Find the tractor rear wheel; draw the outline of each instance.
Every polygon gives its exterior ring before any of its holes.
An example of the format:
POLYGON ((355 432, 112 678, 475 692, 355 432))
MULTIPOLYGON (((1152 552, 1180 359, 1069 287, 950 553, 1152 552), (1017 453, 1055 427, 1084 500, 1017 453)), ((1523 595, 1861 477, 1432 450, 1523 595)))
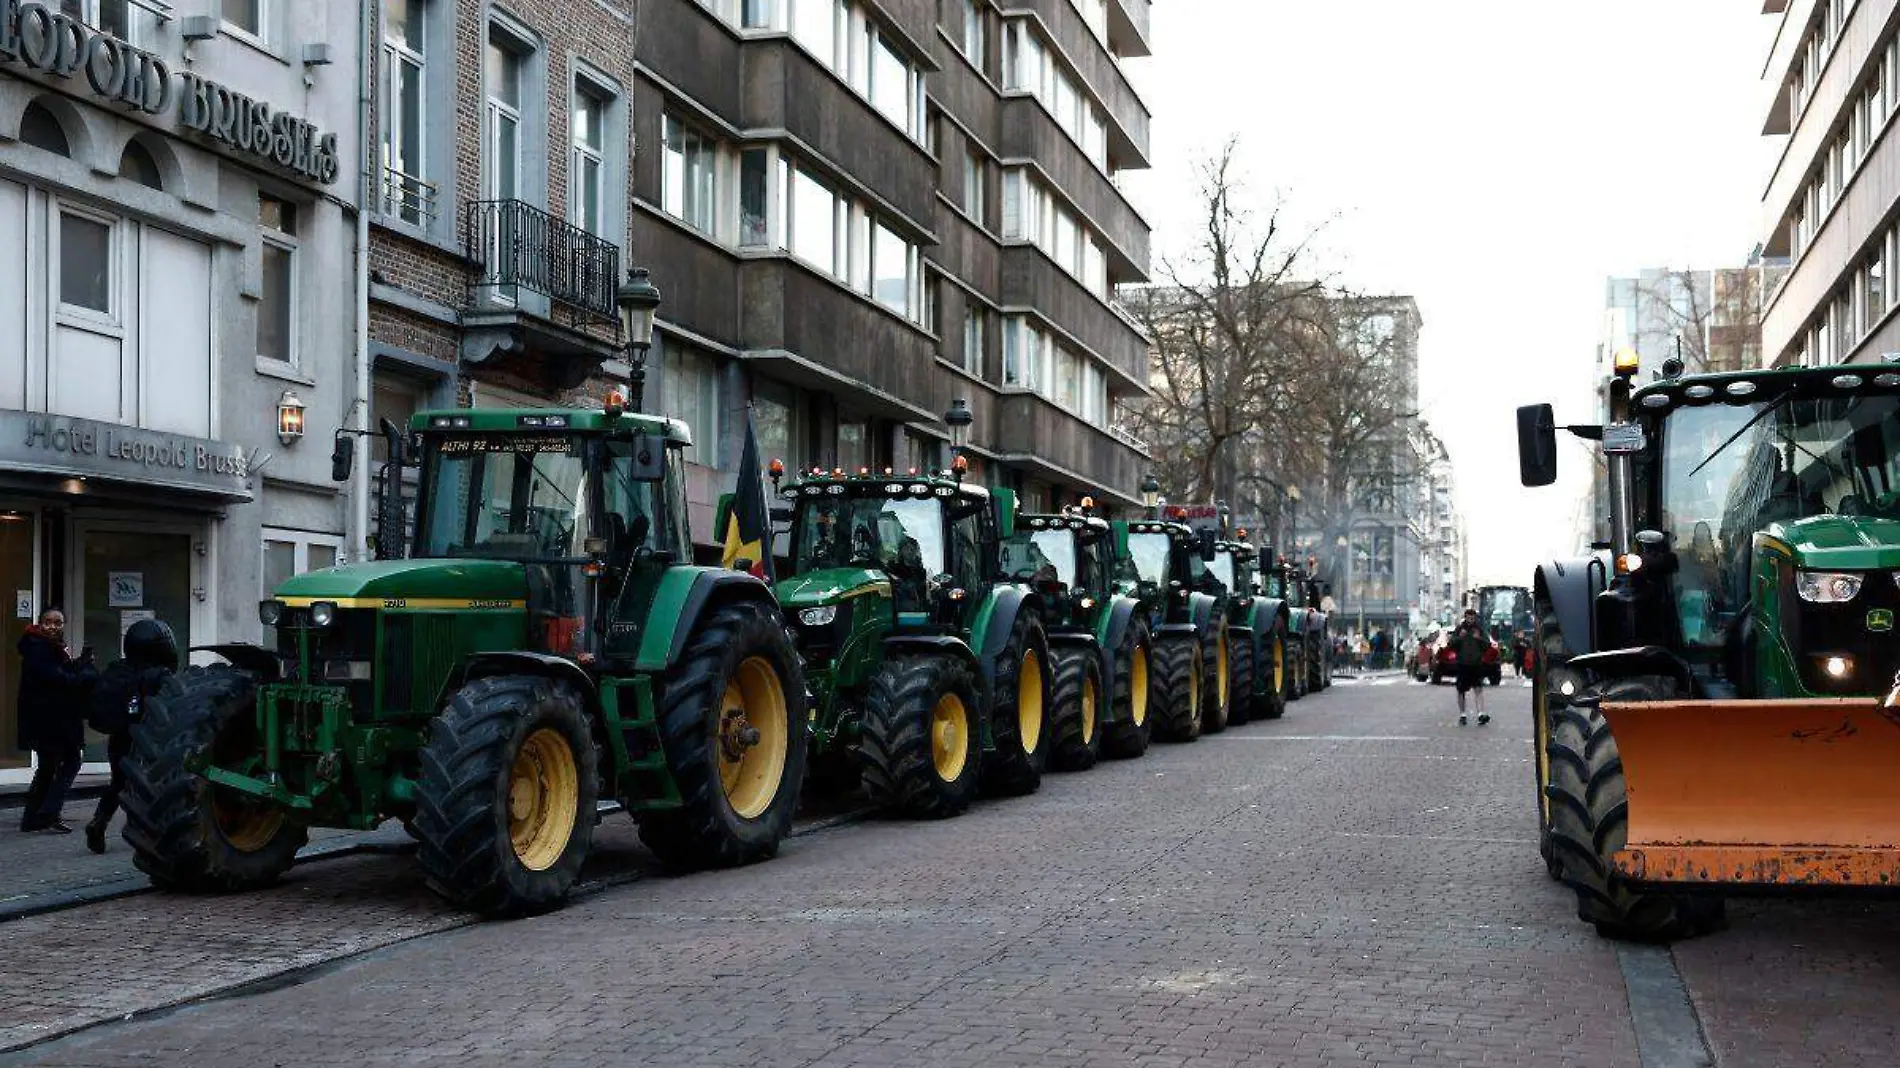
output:
POLYGON ((1201 734, 1220 733, 1226 729, 1232 692, 1232 676, 1229 633, 1224 621, 1211 621, 1204 636, 1201 717, 1201 734))
POLYGON ((1206 697, 1204 690, 1205 673, 1202 642, 1195 635, 1167 635, 1156 643, 1154 659, 1155 691, 1161 701, 1152 736, 1162 742, 1193 742, 1200 736, 1202 723, 1201 706, 1206 697))
POLYGON ((1006 647, 998 654, 989 713, 993 748, 984 753, 981 785, 985 792, 997 796, 1023 796, 1038 790, 1055 734, 1049 713, 1052 669, 1045 632, 1033 612, 1026 610, 1017 612, 1006 647))
POLYGON ((1104 737, 1103 721, 1107 712, 1098 651, 1093 645, 1069 648, 1057 653, 1053 691, 1055 742, 1050 758, 1051 767, 1059 771, 1082 771, 1093 767, 1099 759, 1104 737))
POLYGON ((1231 679, 1230 683, 1227 719, 1228 725, 1237 726, 1247 723, 1254 705, 1254 691, 1257 685, 1254 651, 1254 634, 1249 632, 1230 632, 1228 642, 1231 679))
POLYGON ((682 801, 679 808, 641 812, 637 818, 642 841, 668 864, 684 868, 731 867, 771 858, 788 833, 806 776, 808 750, 804 676, 801 663, 774 611, 756 601, 726 604, 704 617, 656 698, 658 720, 668 764, 682 801))
POLYGON ((132 729, 132 746, 120 765, 123 776, 122 804, 126 814, 125 837, 133 848, 135 865, 163 889, 198 892, 246 890, 271 884, 287 870, 307 840, 307 830, 282 808, 217 786, 186 769, 187 755, 200 748, 216 767, 241 768, 264 753, 254 718, 257 684, 252 675, 225 665, 191 667, 168 679, 132 729))
MULTIPOLYGON (((1651 942, 1690 937, 1720 928, 1723 920, 1723 901, 1719 897, 1635 888, 1612 871, 1611 858, 1627 842, 1627 783, 1617 746, 1605 719, 1597 708, 1566 705, 1550 710, 1553 716, 1547 757, 1551 778, 1549 795, 1554 846, 1560 858, 1561 880, 1577 894, 1579 918, 1592 923, 1605 937, 1651 942)), ((1638 701, 1665 699, 1674 688, 1666 679, 1644 677, 1616 681, 1604 689, 1604 701, 1638 701)))
POLYGON ((976 682, 970 668, 959 658, 926 656, 889 658, 870 681, 863 708, 861 739, 856 751, 863 769, 863 785, 871 804, 888 814, 931 819, 955 816, 966 810, 977 792, 980 754, 979 699, 976 682))
POLYGON ((1115 718, 1104 727, 1103 754, 1113 758, 1134 758, 1144 754, 1150 742, 1150 709, 1155 706, 1151 639, 1147 624, 1138 618, 1129 622, 1114 660, 1115 675, 1111 713, 1115 718))
POLYGON ((1285 714, 1290 682, 1287 666, 1287 640, 1283 623, 1276 621, 1273 629, 1263 642, 1264 661, 1256 666, 1256 671, 1263 677, 1258 687, 1264 691, 1254 698, 1252 713, 1253 719, 1274 720, 1282 718, 1285 714))
POLYGON ((466 683, 431 722, 421 758, 414 825, 419 841, 417 856, 430 886, 459 906, 497 917, 543 912, 560 904, 578 879, 597 818, 599 756, 581 696, 563 682, 538 675, 505 675, 481 678, 466 683))

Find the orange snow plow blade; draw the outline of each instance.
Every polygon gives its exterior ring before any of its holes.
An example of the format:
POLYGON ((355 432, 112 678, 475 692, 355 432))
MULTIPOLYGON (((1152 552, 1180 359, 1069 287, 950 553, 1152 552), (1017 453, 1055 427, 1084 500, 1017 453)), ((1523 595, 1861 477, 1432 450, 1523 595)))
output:
POLYGON ((1628 791, 1628 839, 1611 861, 1622 876, 1646 883, 1900 888, 1900 711, 1871 698, 1606 703, 1602 707, 1623 763, 1628 791))

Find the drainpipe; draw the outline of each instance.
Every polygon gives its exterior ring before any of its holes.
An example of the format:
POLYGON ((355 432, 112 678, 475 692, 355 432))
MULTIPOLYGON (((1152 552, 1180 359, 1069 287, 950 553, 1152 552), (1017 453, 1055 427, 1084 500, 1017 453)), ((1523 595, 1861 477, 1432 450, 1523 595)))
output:
MULTIPOLYGON (((359 101, 358 112, 359 148, 362 160, 356 221, 356 266, 355 289, 356 318, 355 385, 351 408, 356 429, 368 432, 370 428, 369 275, 369 217, 375 170, 370 134, 370 73, 377 58, 376 46, 380 37, 381 5, 374 0, 359 0, 359 101)), ((352 472, 351 495, 350 548, 352 563, 369 559, 368 544, 370 486, 369 481, 370 450, 366 448, 352 472)))

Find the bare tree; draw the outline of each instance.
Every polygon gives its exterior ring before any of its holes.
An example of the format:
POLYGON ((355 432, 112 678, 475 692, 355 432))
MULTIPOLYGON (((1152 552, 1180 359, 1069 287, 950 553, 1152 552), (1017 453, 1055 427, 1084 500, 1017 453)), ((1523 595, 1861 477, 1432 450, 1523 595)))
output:
POLYGON ((1642 314, 1665 330, 1663 336, 1641 336, 1634 340, 1642 355, 1659 358, 1679 356, 1690 373, 1751 368, 1759 362, 1760 327, 1769 297, 1785 268, 1756 265, 1748 267, 1712 270, 1666 270, 1637 280, 1636 291, 1642 314))

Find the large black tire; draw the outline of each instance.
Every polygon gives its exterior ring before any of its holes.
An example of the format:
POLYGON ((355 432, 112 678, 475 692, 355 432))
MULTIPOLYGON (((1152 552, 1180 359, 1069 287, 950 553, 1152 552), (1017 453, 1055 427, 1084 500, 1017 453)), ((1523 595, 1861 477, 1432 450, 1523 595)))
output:
POLYGON ((1305 650, 1304 635, 1290 637, 1287 649, 1288 701, 1298 701, 1307 694, 1307 679, 1304 667, 1305 661, 1305 650))
POLYGON ((732 867, 773 857, 788 834, 805 780, 809 748, 806 688, 801 662, 775 612, 759 602, 725 604, 701 619, 677 665, 661 680, 656 700, 662 743, 682 804, 676 809, 642 812, 637 816, 642 841, 668 864, 684 868, 732 867))
POLYGON ((988 720, 993 747, 983 753, 981 786, 986 794, 1005 797, 1024 796, 1038 790, 1055 736, 1050 716, 1052 668, 1045 631, 1033 612, 1026 607, 1014 619, 1008 642, 996 659, 988 720))
POLYGON ((1202 642, 1194 635, 1178 634, 1164 636, 1155 645, 1153 663, 1154 691, 1159 700, 1158 707, 1151 705, 1152 736, 1155 740, 1172 743, 1193 742, 1199 738, 1202 726, 1201 705, 1205 698, 1202 642))
POLYGON ((1112 758, 1132 758, 1142 756, 1150 745, 1152 723, 1150 710, 1157 707, 1152 645, 1147 624, 1139 619, 1132 619, 1126 629, 1114 658, 1115 675, 1111 708, 1112 719, 1104 728, 1103 755, 1112 758))
POLYGON ((1101 675, 1101 661, 1095 646, 1067 647, 1053 654, 1056 662, 1053 695, 1055 739, 1049 766, 1058 771, 1082 771, 1093 767, 1099 761, 1104 737, 1104 720, 1108 707, 1101 675))
POLYGON ((492 916, 517 916, 545 911, 560 905, 579 877, 597 819, 599 756, 582 699, 569 685, 543 676, 506 675, 475 679, 458 690, 432 722, 422 751, 414 825, 419 841, 417 856, 429 885, 458 906, 492 916))
MULTIPOLYGON (((1612 872, 1609 859, 1627 843, 1627 784, 1617 745, 1599 709, 1568 704, 1551 710, 1553 718, 1548 753, 1553 842, 1560 859, 1560 879, 1577 894, 1579 918, 1592 923, 1607 937, 1652 942, 1690 937, 1720 928, 1724 919, 1721 897, 1637 889, 1612 872)), ((1641 677, 1612 682, 1602 690, 1604 701, 1660 700, 1670 696, 1674 686, 1666 679, 1641 677)))
POLYGON ((1239 726, 1249 722, 1255 702, 1254 691, 1257 685, 1254 652, 1255 634, 1248 632, 1229 632, 1229 660, 1230 675, 1227 726, 1239 726))
POLYGON ((1216 734, 1226 730, 1232 695, 1232 674, 1228 630, 1223 619, 1217 617, 1210 621, 1204 633, 1202 652, 1203 675, 1201 709, 1201 734, 1216 734))
POLYGON ((1539 831, 1538 850, 1550 879, 1561 879, 1560 856, 1555 846, 1551 824, 1548 749, 1554 717, 1552 713, 1559 705, 1568 706, 1568 699, 1548 685, 1548 671, 1566 664, 1571 655, 1563 636, 1560 622, 1552 605, 1541 597, 1535 604, 1536 631, 1533 639, 1539 651, 1533 676, 1533 689, 1531 705, 1533 721, 1533 772, 1539 831))
POLYGON ((968 808, 977 793, 980 761, 979 694, 974 674, 963 660, 947 656, 891 657, 870 680, 862 714, 862 733, 856 752, 862 766, 864 790, 871 803, 885 814, 934 819, 956 816, 968 808))
POLYGON ((1276 720, 1284 717, 1291 682, 1286 659, 1286 635, 1283 622, 1276 621, 1272 630, 1262 641, 1264 660, 1254 668, 1264 676, 1263 685, 1256 687, 1262 691, 1253 699, 1252 718, 1262 720, 1276 720), (1276 656, 1278 667, 1276 678, 1276 656))
POLYGON ((191 667, 167 680, 157 696, 145 702, 143 716, 131 727, 132 744, 121 765, 124 778, 121 800, 126 816, 124 838, 132 846, 134 863, 160 888, 192 892, 238 891, 269 885, 286 871, 307 839, 307 829, 274 805, 253 803, 186 770, 186 756, 202 746, 218 766, 240 766, 246 758, 262 754, 255 718, 256 680, 249 674, 225 665, 191 667))

